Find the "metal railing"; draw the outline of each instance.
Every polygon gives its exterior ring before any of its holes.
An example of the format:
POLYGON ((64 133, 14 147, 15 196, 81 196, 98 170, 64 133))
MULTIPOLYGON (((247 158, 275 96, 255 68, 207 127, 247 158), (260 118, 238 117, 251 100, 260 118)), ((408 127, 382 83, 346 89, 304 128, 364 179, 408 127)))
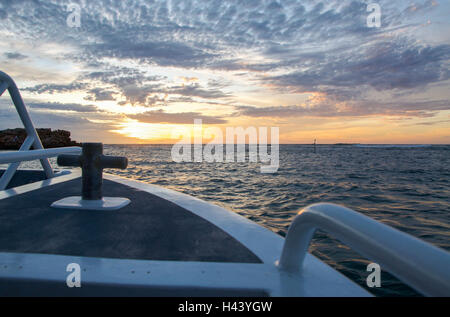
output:
POLYGON ((300 211, 290 226, 278 265, 281 270, 290 271, 301 271, 306 254, 312 238, 316 229, 324 230, 362 255, 380 265, 382 269, 391 273, 405 283, 427 296, 450 296, 450 253, 393 228, 347 208, 332 204, 322 203, 309 206, 300 211))
POLYGON ((47 178, 53 177, 54 173, 49 161, 48 158, 52 156, 56 156, 60 154, 69 153, 79 153, 81 149, 77 147, 63 148, 57 148, 49 150, 45 150, 29 115, 20 93, 15 83, 11 77, 0 70, 0 96, 8 89, 10 96, 22 122, 26 131, 27 136, 20 148, 18 152, 12 152, 0 153, 0 163, 11 163, 0 179, 0 191, 6 188, 20 164, 21 161, 39 159, 44 170, 47 178), (29 150, 32 146, 35 150, 29 150))

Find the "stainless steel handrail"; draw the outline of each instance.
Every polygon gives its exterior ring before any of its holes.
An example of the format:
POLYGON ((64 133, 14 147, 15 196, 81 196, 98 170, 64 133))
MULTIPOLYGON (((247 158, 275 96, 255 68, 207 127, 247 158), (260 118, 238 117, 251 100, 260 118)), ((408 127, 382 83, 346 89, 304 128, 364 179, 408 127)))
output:
POLYGON ((0 164, 7 163, 15 163, 25 161, 30 161, 38 159, 45 158, 55 157, 64 154, 81 154, 81 147, 63 147, 61 148, 55 148, 38 150, 20 151, 5 152, 0 154, 0 164))
MULTIPOLYGON (((20 93, 15 83, 11 77, 0 70, 0 97, 7 88, 11 98, 27 133, 27 137, 19 150, 20 155, 28 156, 22 152, 35 152, 33 151, 27 151, 32 147, 36 150, 44 150, 42 143, 29 115, 20 93)), ((7 163, 11 163, 0 179, 0 190, 5 189, 12 178, 20 163, 19 161, 10 162, 7 163)), ((47 178, 53 177, 54 173, 47 156, 43 154, 37 158, 39 158, 45 172, 47 178)), ((67 151, 63 152, 67 154, 67 151)), ((35 153, 31 155, 37 155, 35 153)))
POLYGON ((300 211, 290 226, 278 265, 281 270, 290 271, 301 271, 304 259, 308 250, 311 240, 316 229, 324 230, 362 255, 380 265, 382 269, 388 271, 410 286, 427 296, 450 296, 450 253, 400 231, 376 221, 352 210, 341 206, 325 203, 321 203, 308 206, 300 211))

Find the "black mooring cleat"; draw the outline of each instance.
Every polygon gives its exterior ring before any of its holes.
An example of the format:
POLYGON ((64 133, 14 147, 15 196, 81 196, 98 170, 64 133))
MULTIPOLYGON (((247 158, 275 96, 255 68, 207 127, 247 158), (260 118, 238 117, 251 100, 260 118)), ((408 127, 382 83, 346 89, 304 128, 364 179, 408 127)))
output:
POLYGON ((102 181, 103 183, 102 173, 104 168, 113 168, 126 169, 128 162, 127 157, 109 156, 103 155, 103 143, 82 143, 82 155, 73 155, 69 154, 59 155, 57 159, 57 164, 60 166, 82 167, 82 198, 85 200, 97 200, 102 199, 102 181))
POLYGON ((102 192, 103 174, 103 169, 108 168, 113 168, 126 169, 128 162, 127 157, 109 156, 103 155, 103 143, 82 143, 82 155, 74 155, 66 154, 58 156, 57 161, 59 166, 82 167, 82 196, 69 197, 53 203, 52 207, 62 208, 83 209, 94 209, 98 210, 109 209, 117 209, 122 207, 129 203, 129 199, 123 198, 107 197, 103 198, 102 192))

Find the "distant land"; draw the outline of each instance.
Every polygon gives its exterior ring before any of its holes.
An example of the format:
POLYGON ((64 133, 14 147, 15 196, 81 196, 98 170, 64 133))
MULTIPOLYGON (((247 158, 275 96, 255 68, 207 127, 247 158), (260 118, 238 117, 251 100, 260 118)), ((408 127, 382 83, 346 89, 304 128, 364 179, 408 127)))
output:
MULTIPOLYGON (((70 136, 71 132, 64 130, 55 130, 53 131, 49 128, 36 129, 44 148, 66 147, 69 146, 80 146, 81 144, 75 141, 71 140, 70 136)), ((24 141, 27 135, 25 129, 21 128, 16 128, 14 129, 8 129, 0 131, 0 150, 18 150, 24 141)))

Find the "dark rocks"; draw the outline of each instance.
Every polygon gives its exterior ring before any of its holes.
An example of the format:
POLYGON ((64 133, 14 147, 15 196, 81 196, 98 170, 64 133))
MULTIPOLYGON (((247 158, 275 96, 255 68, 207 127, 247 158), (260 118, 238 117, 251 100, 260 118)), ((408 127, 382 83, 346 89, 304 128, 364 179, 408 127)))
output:
MULTIPOLYGON (((36 129, 44 147, 45 148, 65 147, 70 146, 81 146, 81 144, 71 140, 69 131, 61 130, 55 130, 45 129, 36 129)), ((18 150, 27 136, 25 129, 21 128, 14 129, 9 129, 0 131, 0 150, 18 150)))

